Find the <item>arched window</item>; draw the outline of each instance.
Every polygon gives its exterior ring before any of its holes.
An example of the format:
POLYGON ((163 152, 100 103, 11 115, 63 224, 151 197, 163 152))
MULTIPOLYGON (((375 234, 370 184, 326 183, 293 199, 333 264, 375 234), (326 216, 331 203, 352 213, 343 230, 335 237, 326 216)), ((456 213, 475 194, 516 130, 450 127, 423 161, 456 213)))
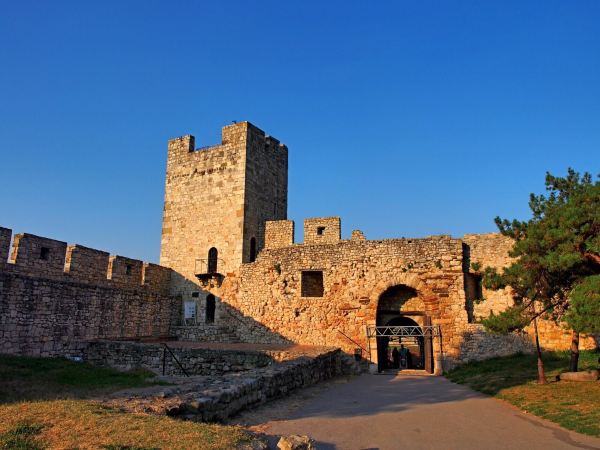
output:
POLYGON ((206 298, 205 321, 207 323, 214 323, 215 319, 215 311, 216 307, 215 300, 215 296, 211 294, 209 294, 206 298))
POLYGON ((217 248, 213 247, 209 250, 208 254, 207 273, 216 273, 217 271, 218 259, 218 253, 217 248))
POLYGON ((254 262, 256 258, 256 240, 253 236, 250 241, 250 257, 249 261, 252 262, 254 262))

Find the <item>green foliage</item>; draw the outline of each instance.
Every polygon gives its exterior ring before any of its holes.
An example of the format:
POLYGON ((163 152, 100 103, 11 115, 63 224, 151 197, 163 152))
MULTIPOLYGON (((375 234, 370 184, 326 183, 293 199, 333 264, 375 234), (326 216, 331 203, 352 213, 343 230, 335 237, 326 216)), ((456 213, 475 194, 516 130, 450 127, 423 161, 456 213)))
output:
POLYGON ((442 269, 442 264, 441 260, 436 260, 434 264, 436 268, 441 269, 442 269))
POLYGON ((481 268, 482 267, 480 262, 472 262, 470 265, 472 270, 475 272, 479 272, 481 268))
POLYGON ((63 358, 41 358, 22 356, 0 355, 0 381, 0 403, 18 400, 25 398, 45 398, 52 393, 52 397, 87 396, 95 393, 135 387, 141 387, 166 383, 162 381, 151 380, 154 374, 145 370, 139 370, 124 372, 109 368, 96 367, 83 362, 76 362, 63 358))
POLYGON ((496 268, 486 267, 482 275, 482 282, 483 286, 487 289, 494 290, 505 289, 506 285, 505 279, 497 272, 496 268))
MULTIPOLYGON (((545 385, 534 383, 537 378, 536 359, 535 354, 517 354, 509 356, 493 358, 482 361, 470 362, 445 373, 446 377, 456 383, 464 384, 478 391, 507 401, 521 409, 559 424, 564 427, 578 432, 600 437, 600 388, 594 383, 552 382, 545 385)), ((564 370, 569 361, 569 352, 546 352, 545 363, 548 377, 551 379, 564 370)), ((597 368, 598 353, 593 351, 581 351, 580 356, 580 365, 583 370, 597 368)))
POLYGON ((566 320, 569 326, 574 330, 581 333, 588 333, 595 334, 600 333, 600 275, 594 275, 586 278, 571 291, 570 306, 566 316, 566 320))
POLYGON ((517 305, 497 314, 492 311, 489 316, 481 321, 487 331, 494 334, 504 334, 523 329, 525 327, 530 323, 531 317, 526 308, 521 305, 517 305))
POLYGON ((8 450, 34 450, 43 449, 44 447, 38 438, 38 437, 44 426, 37 424, 23 423, 18 425, 13 429, 0 435, 0 448, 8 450))
MULTIPOLYGON (((593 182, 590 173, 581 175, 570 168, 566 177, 556 177, 548 173, 546 177, 547 196, 531 194, 529 204, 533 217, 527 221, 495 219, 500 232, 516 240, 510 255, 517 260, 500 274, 490 271, 484 275, 484 285, 489 288, 511 286, 517 306, 526 306, 530 300, 542 303, 540 311, 557 320, 563 320, 564 311, 569 308, 571 290, 587 277, 600 273, 600 181, 593 182)), ((523 320, 518 320, 517 310, 489 319, 495 328, 511 329, 520 322, 526 324, 525 317, 533 318, 532 314, 522 314, 523 320), (503 320, 508 321, 504 327, 498 324, 503 320)), ((580 297, 578 311, 586 311, 590 308, 583 305, 589 297, 580 297)))

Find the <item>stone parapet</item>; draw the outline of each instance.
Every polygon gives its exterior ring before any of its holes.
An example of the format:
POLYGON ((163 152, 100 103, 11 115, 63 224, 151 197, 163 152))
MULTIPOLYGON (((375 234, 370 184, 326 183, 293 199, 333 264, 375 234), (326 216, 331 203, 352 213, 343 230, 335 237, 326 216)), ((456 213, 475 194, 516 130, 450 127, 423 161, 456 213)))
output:
POLYGON ((106 252, 79 245, 69 245, 65 242, 25 233, 15 235, 12 246, 12 251, 8 260, 8 249, 11 238, 11 229, 0 228, 0 258, 3 254, 7 259, 1 259, 0 271, 24 275, 35 278, 53 279, 58 281, 90 284, 108 288, 113 287, 135 289, 154 292, 165 295, 169 294, 172 269, 120 256, 111 256, 106 252))

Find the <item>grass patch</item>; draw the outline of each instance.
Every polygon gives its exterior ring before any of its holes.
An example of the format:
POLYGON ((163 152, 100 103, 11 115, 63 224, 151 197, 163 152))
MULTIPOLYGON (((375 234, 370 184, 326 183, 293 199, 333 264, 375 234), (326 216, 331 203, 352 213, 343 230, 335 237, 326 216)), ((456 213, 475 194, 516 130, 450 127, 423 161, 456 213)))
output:
POLYGON ((249 442, 255 439, 242 428, 178 420, 169 417, 130 413, 109 407, 89 398, 128 388, 143 387, 158 383, 148 377, 152 374, 144 371, 120 372, 112 369, 96 367, 59 358, 39 358, 6 356, 0 355, 0 449, 69 449, 84 448, 113 450, 198 449, 207 450, 234 449, 242 443, 249 442))
MULTIPOLYGON (((494 358, 483 361, 469 363, 445 373, 448 379, 459 384, 463 384, 483 393, 503 399, 528 412, 556 423, 568 429, 594 436, 600 436, 600 382, 554 382, 555 376, 568 370, 569 352, 544 352, 546 374, 550 384, 544 385, 537 385, 537 360, 535 355, 518 354, 506 357, 494 358)), ((597 368, 599 353, 592 351, 581 351, 579 366, 580 370, 597 368)))
POLYGON ((38 436, 43 428, 43 426, 38 424, 17 424, 14 428, 5 432, 0 435, 0 448, 2 449, 21 450, 19 449, 35 450, 44 448, 38 440, 37 436, 38 436))
POLYGON ((148 371, 140 370, 123 372, 108 368, 95 367, 85 363, 71 361, 64 358, 39 358, 20 356, 0 355, 0 404, 15 401, 68 398, 84 398, 104 394, 122 389, 148 386, 161 383, 151 378, 155 375, 148 371))
POLYGON ((85 448, 120 450, 180 449, 225 450, 235 449, 241 443, 250 441, 252 437, 241 428, 179 420, 164 416, 139 415, 103 407, 91 400, 52 400, 0 405, 0 434, 2 441, 1 449, 85 448), (35 433, 17 433, 16 430, 24 430, 21 424, 36 424, 35 433))

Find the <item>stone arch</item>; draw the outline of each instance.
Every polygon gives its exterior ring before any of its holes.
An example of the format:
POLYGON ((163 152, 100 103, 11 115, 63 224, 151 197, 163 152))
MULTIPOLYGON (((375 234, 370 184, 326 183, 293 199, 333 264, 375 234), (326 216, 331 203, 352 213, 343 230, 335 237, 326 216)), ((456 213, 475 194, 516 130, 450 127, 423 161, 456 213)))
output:
MULTIPOLYGON (((367 321, 367 326, 387 326, 388 321, 395 317, 405 317, 415 322, 421 327, 432 325, 432 318, 435 314, 438 297, 418 274, 412 273, 403 273, 379 282, 372 291, 370 298, 370 309, 367 321), (383 311, 379 318, 380 308, 382 299, 386 301, 386 293, 391 292, 398 296, 394 311, 383 311), (412 295, 403 295, 402 292, 407 293, 412 295)), ((371 353, 371 361, 377 365, 380 371, 387 365, 382 360, 388 349, 389 339, 377 337, 369 342, 371 353)), ((432 338, 428 337, 425 342, 420 342, 423 367, 427 372, 432 373, 434 369, 432 338)))
POLYGON ((393 277, 382 280, 375 286, 371 292, 370 299, 370 312, 367 318, 367 325, 376 325, 377 313, 380 298, 386 291, 395 286, 399 286, 403 285, 416 291, 418 299, 421 301, 425 311, 431 311, 433 303, 437 302, 437 297, 430 289, 427 285, 417 274, 411 273, 401 273, 393 277))

